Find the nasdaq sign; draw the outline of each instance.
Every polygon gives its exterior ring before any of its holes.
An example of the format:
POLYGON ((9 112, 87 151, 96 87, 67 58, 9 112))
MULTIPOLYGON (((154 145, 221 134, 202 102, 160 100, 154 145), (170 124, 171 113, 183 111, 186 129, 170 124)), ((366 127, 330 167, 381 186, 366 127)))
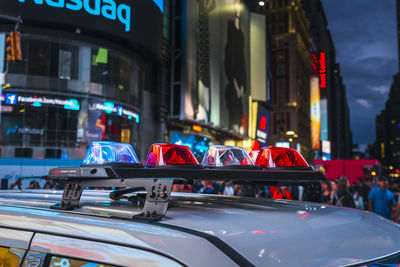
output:
POLYGON ((113 0, 18 0, 18 2, 24 3, 27 1, 34 1, 32 2, 38 5, 42 5, 45 4, 51 7, 59 8, 63 8, 74 11, 78 11, 83 10, 92 15, 97 16, 101 16, 107 19, 112 20, 117 20, 125 26, 125 31, 127 32, 131 30, 131 7, 125 4, 118 4, 113 0))

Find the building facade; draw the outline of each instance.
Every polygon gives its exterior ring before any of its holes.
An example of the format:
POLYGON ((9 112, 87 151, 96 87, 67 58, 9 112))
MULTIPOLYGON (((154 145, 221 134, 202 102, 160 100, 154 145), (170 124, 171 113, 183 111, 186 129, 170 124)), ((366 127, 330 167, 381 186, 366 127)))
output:
POLYGON ((316 158, 335 159, 350 159, 352 156, 352 135, 350 125, 350 116, 346 93, 346 89, 340 69, 340 65, 336 63, 336 53, 334 43, 330 32, 328 28, 328 24, 322 3, 320 0, 301 1, 310 23, 310 33, 312 37, 312 46, 314 62, 313 67, 314 73, 318 76, 319 80, 320 100, 319 98, 320 120, 320 135, 319 133, 320 144, 312 143, 316 158), (323 151, 326 148, 329 152, 323 151))
POLYGON ((400 75, 398 74, 394 76, 392 85, 390 90, 389 97, 385 105, 385 109, 376 117, 376 137, 375 148, 376 154, 384 166, 389 166, 389 170, 400 169, 400 75))
POLYGON ((289 144, 291 147, 299 149, 304 156, 310 161, 313 157, 313 153, 311 145, 310 94, 310 85, 312 60, 310 26, 309 21, 304 10, 303 10, 301 1, 283 1, 275 0, 269 2, 269 21, 272 40, 271 59, 272 86, 271 95, 271 130, 270 145, 276 145, 289 144))
MULTIPOLYGON (((385 107, 380 114, 376 116, 376 140, 374 148, 375 156, 381 161, 383 165, 387 166, 391 175, 399 175, 398 171, 400 168, 400 73, 393 76, 393 80, 390 91, 388 100, 386 102, 385 107), (395 169, 398 172, 394 173, 395 169)), ((397 24, 397 29, 398 47, 400 52, 400 0, 396 0, 397 24)), ((400 54, 399 55, 398 61, 400 67, 400 54)))
POLYGON ((0 157, 13 158, 12 157, 82 159, 91 141, 114 141, 132 144, 139 155, 144 156, 153 141, 162 141, 162 125, 159 116, 163 109, 160 91, 162 87, 163 31, 163 19, 164 5, 163 1, 150 1, 144 0, 103 3, 99 1, 75 1, 68 3, 63 1, 14 0, 0 2, 0 71, 2 79, 0 137, 0 157), (5 50, 5 39, 15 28, 15 23, 6 17, 20 18, 24 22, 19 26, 21 34, 22 60, 8 62, 5 50))
POLYGON ((171 5, 171 63, 170 116, 166 133, 166 140, 173 143, 185 144, 191 147, 195 154, 200 158, 210 144, 222 144, 237 145, 251 148, 256 139, 262 144, 266 146, 269 135, 269 113, 266 108, 269 97, 268 53, 269 47, 267 20, 267 14, 259 5, 258 1, 228 0, 172 0, 171 5))

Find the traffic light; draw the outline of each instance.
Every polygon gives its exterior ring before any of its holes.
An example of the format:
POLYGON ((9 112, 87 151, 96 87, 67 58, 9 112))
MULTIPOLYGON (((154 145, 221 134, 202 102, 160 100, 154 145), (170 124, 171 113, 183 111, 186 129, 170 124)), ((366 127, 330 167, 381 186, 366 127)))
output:
POLYGON ((10 37, 9 35, 6 39, 6 49, 7 55, 8 53, 7 60, 8 62, 13 61, 21 61, 22 59, 21 47, 20 32, 16 31, 12 32, 10 32, 10 37))

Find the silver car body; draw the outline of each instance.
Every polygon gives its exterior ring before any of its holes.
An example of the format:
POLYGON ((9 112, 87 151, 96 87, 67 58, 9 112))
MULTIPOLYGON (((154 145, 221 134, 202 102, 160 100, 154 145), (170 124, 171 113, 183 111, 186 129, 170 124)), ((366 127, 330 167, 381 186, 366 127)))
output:
POLYGON ((364 263, 400 253, 400 226, 375 214, 369 212, 314 203, 295 201, 257 199, 211 195, 173 193, 166 217, 156 223, 132 219, 132 215, 138 211, 129 201, 110 201, 108 195, 109 191, 84 191, 80 204, 80 208, 74 211, 51 210, 49 206, 60 202, 62 191, 37 190, 35 191, 0 191, 0 245, 27 249, 30 241, 30 251, 63 254, 67 251, 79 258, 124 266, 172 266, 177 265, 200 266, 227 266, 244 265, 267 266, 342 266, 364 263))

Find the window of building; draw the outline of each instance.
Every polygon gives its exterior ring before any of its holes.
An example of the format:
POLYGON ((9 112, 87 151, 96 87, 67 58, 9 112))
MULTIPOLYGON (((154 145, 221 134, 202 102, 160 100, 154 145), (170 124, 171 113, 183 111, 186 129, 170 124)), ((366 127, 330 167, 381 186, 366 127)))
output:
POLYGON ((283 39, 279 39, 277 42, 277 48, 279 49, 283 49, 285 46, 285 41, 283 39))
POLYGON ((280 76, 284 76, 285 74, 285 65, 283 64, 278 64, 277 67, 277 75, 280 76))
POLYGON ((33 149, 31 148, 15 148, 15 157, 18 158, 32 158, 33 153, 33 149))
POLYGON ((279 91, 279 106, 284 106, 285 104, 285 97, 284 93, 285 92, 279 91))
MULTIPOLYGON (((77 138, 78 116, 79 111, 66 109, 63 105, 47 104, 34 105, 31 103, 19 103, 13 106, 13 112, 2 114, 2 125, 1 129, 5 144, 11 145, 36 146, 49 146, 72 147, 76 145, 77 138)), ((21 150, 17 149, 15 157, 32 157, 32 152, 28 153, 25 149, 21 150)), ((53 100, 58 101, 55 97, 46 96, 46 100, 53 100)))
POLYGON ((62 153, 61 149, 46 149, 45 152, 45 158, 52 159, 61 159, 61 155, 62 153))
POLYGON ((71 78, 71 74, 72 56, 72 52, 63 50, 59 50, 59 67, 58 65, 59 73, 59 78, 64 79, 69 79, 71 78))
MULTIPOLYGON (((146 71, 139 56, 127 55, 112 49, 97 47, 93 45, 42 36, 27 34, 23 34, 21 38, 22 56, 22 61, 7 63, 5 56, 3 64, 8 65, 8 74, 11 84, 19 89, 22 88, 56 91, 72 90, 81 93, 87 93, 88 88, 79 83, 68 83, 48 78, 56 78, 60 80, 80 80, 85 83, 89 82, 107 86, 103 87, 94 85, 93 90, 100 94, 104 93, 107 97, 134 105, 139 105, 140 92, 145 87, 140 83, 145 82, 141 78, 146 71), (32 79, 22 79, 14 74, 36 76, 32 79)), ((153 76, 153 72, 148 75, 153 76)))
POLYGON ((46 41, 38 40, 29 40, 28 55, 24 55, 29 57, 27 75, 49 76, 50 72, 50 42, 46 41))
POLYGON ((108 85, 120 90, 126 90, 130 87, 131 67, 131 63, 119 54, 115 54, 111 53, 108 49, 104 48, 93 48, 91 58, 91 81, 97 83, 108 85))
POLYGON ((286 115, 286 127, 289 131, 291 128, 291 116, 290 112, 287 112, 286 115))
POLYGON ((287 13, 284 11, 280 12, 279 11, 276 15, 276 20, 281 21, 283 21, 287 19, 287 13))
POLYGON ((277 83, 278 85, 278 90, 280 91, 284 91, 286 87, 286 84, 285 79, 279 79, 277 83))
POLYGON ((285 53, 283 52, 278 52, 277 55, 277 61, 280 62, 285 62, 285 53))
POLYGON ((285 33, 286 31, 286 24, 283 22, 279 22, 276 24, 277 26, 276 25, 277 29, 277 33, 285 33))

